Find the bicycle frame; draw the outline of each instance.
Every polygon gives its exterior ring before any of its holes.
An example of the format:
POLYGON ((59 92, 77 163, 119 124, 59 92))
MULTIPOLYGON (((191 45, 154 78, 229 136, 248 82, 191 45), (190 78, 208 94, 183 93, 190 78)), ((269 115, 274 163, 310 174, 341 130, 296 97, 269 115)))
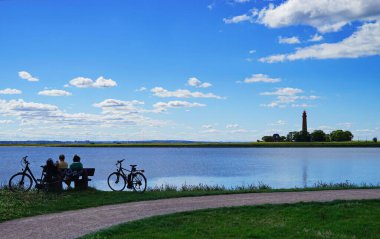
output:
MULTIPOLYGON (((31 176, 32 179, 36 186, 37 185, 38 185, 42 183, 43 178, 44 174, 44 170, 42 170, 41 177, 40 179, 37 179, 34 175, 30 168, 29 169, 29 165, 30 163, 25 159, 27 158, 24 158, 25 168, 22 169, 22 173, 25 175, 27 175, 31 176)), ((42 165, 41 167, 43 167, 42 165)))
MULTIPOLYGON (((31 175, 31 177, 36 185, 39 184, 39 180, 37 179, 36 178, 32 172, 29 167, 29 163, 27 163, 25 167, 26 168, 22 170, 23 175, 24 174, 28 174, 30 177, 31 175)), ((41 179, 43 174, 42 172, 41 179)))
POLYGON ((131 175, 131 176, 138 172, 142 172, 143 174, 144 170, 138 170, 137 171, 136 166, 130 166, 132 167, 131 170, 129 170, 125 168, 122 167, 122 162, 124 161, 118 161, 116 165, 119 165, 117 171, 121 176, 122 174, 122 178, 123 176, 127 181, 128 183, 130 180, 132 178, 127 176, 131 175), (125 171, 129 172, 127 175, 125 172, 125 171))

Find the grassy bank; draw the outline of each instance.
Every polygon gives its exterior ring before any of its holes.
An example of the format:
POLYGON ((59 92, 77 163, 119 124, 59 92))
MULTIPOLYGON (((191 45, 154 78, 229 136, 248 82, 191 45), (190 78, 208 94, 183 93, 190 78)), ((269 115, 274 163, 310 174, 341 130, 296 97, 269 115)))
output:
POLYGON ((245 147, 260 148, 260 147, 265 148, 265 147, 272 148, 288 148, 294 147, 298 148, 307 147, 380 147, 380 143, 360 141, 353 141, 351 142, 235 142, 221 142, 189 143, 122 143, 120 144, 116 143, 102 144, 98 143, 80 144, 81 143, 75 144, 21 144, 4 144, 0 146, 34 146, 57 147, 177 147, 200 148, 241 148, 245 147))
POLYGON ((223 194, 272 192, 287 191, 324 190, 332 190, 356 188, 378 188, 380 185, 355 185, 347 183, 331 184, 320 183, 311 188, 277 189, 271 189, 268 185, 262 184, 255 186, 238 187, 231 189, 226 188, 222 186, 209 186, 205 185, 191 186, 185 185, 180 188, 169 186, 158 187, 151 189, 143 194, 128 192, 108 192, 91 189, 84 191, 65 191, 61 193, 46 193, 33 191, 26 193, 13 193, 5 189, 0 189, 0 222, 13 219, 18 218, 62 211, 80 209, 105 205, 138 201, 151 200, 180 197, 199 196, 223 194))
POLYGON ((373 200, 369 201, 355 201, 324 203, 303 203, 288 205, 271 205, 213 209, 191 212, 173 214, 165 216, 159 216, 124 224, 84 237, 88 239, 109 238, 109 239, 124 238, 233 238, 339 238, 379 238, 380 232, 380 200, 373 200))

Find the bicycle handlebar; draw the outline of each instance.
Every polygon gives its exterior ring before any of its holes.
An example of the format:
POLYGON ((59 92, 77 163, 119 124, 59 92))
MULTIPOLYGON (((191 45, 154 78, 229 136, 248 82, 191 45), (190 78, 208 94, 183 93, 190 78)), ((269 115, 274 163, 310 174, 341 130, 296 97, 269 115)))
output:
POLYGON ((25 164, 29 164, 29 162, 27 160, 28 156, 24 156, 22 159, 25 164))
POLYGON ((117 160, 117 161, 116 165, 121 164, 125 159, 121 160, 117 160))

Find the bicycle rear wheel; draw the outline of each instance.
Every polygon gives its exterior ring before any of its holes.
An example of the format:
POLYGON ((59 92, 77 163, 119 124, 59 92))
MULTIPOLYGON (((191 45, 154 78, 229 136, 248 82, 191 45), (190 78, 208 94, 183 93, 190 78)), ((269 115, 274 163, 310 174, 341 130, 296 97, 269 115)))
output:
POLYGON ((142 193, 146 190, 147 184, 147 180, 145 176, 142 173, 138 172, 134 174, 132 178, 132 187, 135 192, 139 192, 142 193))
POLYGON ((30 176, 27 174, 21 172, 14 175, 10 178, 9 183, 8 185, 10 190, 14 192, 26 192, 30 190, 32 186, 33 182, 31 176, 30 176))
POLYGON ((124 189, 126 185, 126 181, 123 175, 117 172, 114 172, 110 174, 107 181, 108 181, 108 186, 109 186, 111 190, 116 191, 120 191, 124 190, 124 189))

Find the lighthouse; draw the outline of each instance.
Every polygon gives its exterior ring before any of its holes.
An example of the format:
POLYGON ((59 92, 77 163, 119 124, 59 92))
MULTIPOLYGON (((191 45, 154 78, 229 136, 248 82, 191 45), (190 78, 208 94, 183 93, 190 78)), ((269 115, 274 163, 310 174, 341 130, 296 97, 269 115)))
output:
POLYGON ((308 131, 307 130, 307 114, 305 110, 304 111, 302 117, 302 134, 305 135, 306 135, 308 131))

